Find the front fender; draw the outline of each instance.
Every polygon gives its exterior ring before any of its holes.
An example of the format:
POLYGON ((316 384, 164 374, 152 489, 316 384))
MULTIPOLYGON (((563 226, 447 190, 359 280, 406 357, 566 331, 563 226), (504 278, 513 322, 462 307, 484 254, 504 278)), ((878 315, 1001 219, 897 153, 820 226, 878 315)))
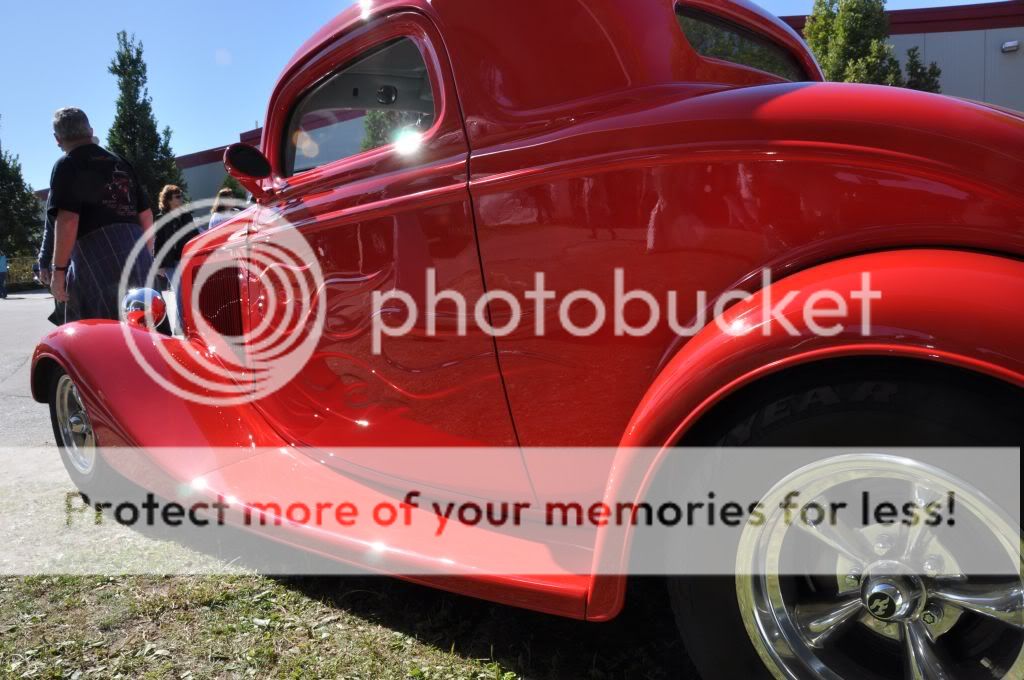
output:
MULTIPOLYGON (((954 365, 1024 387, 1024 262, 1011 258, 953 250, 904 250, 868 254, 835 261, 794 274, 728 309, 719 323, 710 323, 667 363, 634 411, 611 469, 606 500, 643 497, 664 460, 667 448, 678 442, 699 419, 726 396, 768 374, 801 364, 828 358, 856 356, 895 356, 954 365), (840 322, 845 330, 829 338, 811 331, 801 310, 809 296, 824 290, 836 291, 846 300, 849 314, 826 322, 840 322), (883 295, 871 304, 871 334, 860 334, 861 301, 850 297, 850 292, 861 289, 863 272, 870 273, 871 288, 883 295), (796 293, 784 316, 797 330, 795 337, 765 312, 766 304, 783 299, 791 290, 796 293), (654 458, 641 447, 661 449, 654 458)), ((625 586, 623 577, 594 577, 587 618, 611 618, 621 606, 625 586)), ((630 538, 618 532, 604 532, 598 536, 594 566, 619 559, 625 574, 630 538)))
MULTIPOLYGON (((201 473, 244 458, 253 447, 286 445, 249 404, 234 406, 213 406, 187 400, 167 392, 140 364, 129 350, 121 323, 107 320, 87 320, 62 326, 43 338, 35 349, 31 371, 32 396, 38 401, 47 402, 50 377, 57 366, 67 372, 75 382, 91 420, 99 445, 107 452, 120 447, 146 448, 148 457, 178 480, 191 479, 201 473), (201 449, 202 455, 181 456, 182 447, 201 449)), ((156 343, 162 343, 185 367, 194 364, 196 354, 203 349, 189 342, 128 326, 142 356, 166 379, 178 380, 158 352, 156 343)), ((108 461, 120 468, 107 454, 108 461)))

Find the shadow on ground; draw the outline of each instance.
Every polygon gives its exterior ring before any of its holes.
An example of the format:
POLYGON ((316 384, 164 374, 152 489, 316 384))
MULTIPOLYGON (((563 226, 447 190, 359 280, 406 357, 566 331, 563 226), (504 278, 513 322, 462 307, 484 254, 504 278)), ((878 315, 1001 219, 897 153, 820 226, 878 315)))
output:
POLYGON ((697 678, 677 637, 675 625, 667 605, 667 594, 662 579, 637 579, 631 584, 625 611, 609 623, 591 623, 569 620, 459 596, 386 577, 326 577, 280 578, 282 583, 324 603, 417 638, 440 649, 453 650, 462 657, 492 659, 525 678, 568 680, 578 678, 697 678))

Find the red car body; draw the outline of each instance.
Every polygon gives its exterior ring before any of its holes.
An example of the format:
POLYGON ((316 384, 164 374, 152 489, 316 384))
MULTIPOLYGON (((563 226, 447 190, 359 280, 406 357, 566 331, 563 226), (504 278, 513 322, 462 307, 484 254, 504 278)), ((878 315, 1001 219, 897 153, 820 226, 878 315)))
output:
MULTIPOLYGON (((275 173, 260 204, 188 244, 193 259, 244 257, 247 243, 277 239, 277 224, 261 217, 270 208, 300 230, 316 251, 329 286, 327 326, 313 359, 291 383, 269 398, 235 407, 207 407, 172 398, 129 357, 117 322, 85 321, 56 330, 41 342, 34 356, 33 391, 42 402, 48 373, 60 365, 78 384, 102 446, 203 446, 231 448, 225 460, 151 460, 175 481, 215 472, 224 485, 271 493, 274 486, 345 489, 349 496, 369 498, 378 491, 308 458, 251 456, 251 446, 430 446, 524 447, 522 455, 467 461, 462 479, 439 479, 431 467, 374 470, 380 480, 398 478, 454 494, 486 495, 491 484, 544 499, 572 488, 641 497, 660 464, 636 453, 637 447, 670 447, 723 398, 771 373, 833 357, 884 356, 953 365, 1022 386, 1024 370, 1024 119, 983 105, 896 88, 825 83, 805 44, 790 28, 746 0, 687 0, 682 4, 722 17, 785 49, 805 72, 806 82, 790 82, 756 69, 697 54, 679 27, 673 0, 484 3, 472 0, 385 0, 353 6, 311 38, 287 65, 271 96, 261 148, 275 173), (428 264, 436 269, 439 283, 473 300, 494 287, 521 296, 538 271, 558 293, 583 287, 609 296, 613 268, 624 268, 627 283, 656 293, 673 286, 681 291, 681 320, 699 312, 690 290, 750 290, 755 296, 726 310, 728 323, 759 319, 767 290, 758 290, 763 267, 776 273, 771 294, 855 289, 860 272, 870 271, 883 295, 874 310, 873 334, 823 337, 810 333, 730 336, 711 324, 690 340, 660 328, 642 337, 548 335, 389 337, 385 358, 370 353, 368 294, 419 278, 428 264), (292 105, 300 95, 370 46, 406 36, 420 48, 435 89, 438 114, 414 157, 384 145, 282 180, 282 146, 292 105), (618 447, 614 458, 575 465, 571 476, 528 447, 618 447)), ((504 536, 466 529, 456 561, 480 567, 481 576, 415 579, 438 587, 565 616, 604 621, 616 615, 623 604, 625 577, 595 575, 586 565, 610 558, 628 560, 628 538, 596 531, 574 569, 553 563, 549 575, 487 575, 488 556, 544 546, 510 546, 504 536)), ((261 281, 249 279, 238 292, 237 321, 244 331, 259 323, 261 281)), ((154 338, 185 354, 205 348, 190 314, 185 320, 191 344, 154 338)), ((398 559, 430 558, 429 536, 398 559)), ((340 551, 357 544, 356 535, 323 538, 340 551)), ((503 309, 490 309, 497 326, 503 309)))

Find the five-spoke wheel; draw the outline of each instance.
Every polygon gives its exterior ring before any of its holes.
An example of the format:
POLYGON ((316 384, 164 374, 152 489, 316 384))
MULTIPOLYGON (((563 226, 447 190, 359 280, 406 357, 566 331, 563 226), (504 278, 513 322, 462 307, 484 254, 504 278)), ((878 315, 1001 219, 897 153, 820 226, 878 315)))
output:
POLYGON ((738 551, 736 589, 744 625, 759 655, 778 678, 823 680, 846 678, 908 678, 912 680, 959 678, 1024 678, 1024 596, 1019 528, 994 503, 969 485, 929 465, 888 455, 841 456, 805 467, 779 483, 764 500, 764 507, 776 508, 763 527, 748 527, 741 538, 738 551), (913 513, 908 521, 857 526, 837 516, 837 522, 809 523, 784 516, 785 495, 797 487, 817 507, 826 507, 855 489, 884 488, 909 494, 913 513), (924 519, 928 506, 951 491, 955 494, 958 509, 955 528, 944 523, 932 526, 924 519), (965 570, 964 563, 990 566, 991 575, 965 570))
POLYGON ((59 442, 69 462, 81 475, 89 475, 93 470, 96 460, 95 438, 90 420, 76 386, 67 373, 62 373, 57 380, 53 401, 55 412, 55 428, 59 437, 59 442))

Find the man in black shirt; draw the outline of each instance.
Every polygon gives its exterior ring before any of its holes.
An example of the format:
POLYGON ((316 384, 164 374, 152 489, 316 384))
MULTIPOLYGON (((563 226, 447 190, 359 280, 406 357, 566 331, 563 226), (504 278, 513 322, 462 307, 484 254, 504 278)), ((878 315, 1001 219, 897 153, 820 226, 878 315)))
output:
MULTIPOLYGON (((45 208, 42 240, 37 258, 37 265, 39 274, 38 278, 43 285, 49 286, 50 284, 54 239, 54 227, 57 214, 57 210, 53 203, 53 192, 48 192, 45 208)), ((98 138, 94 136, 92 140, 92 144, 99 144, 98 138)), ((60 318, 63 323, 63 311, 60 318)))
MULTIPOLYGON (((132 249, 153 224, 153 218, 145 190, 139 183, 134 170, 128 162, 93 142, 93 131, 84 112, 74 108, 63 108, 54 113, 54 135, 64 154, 53 167, 50 190, 51 206, 56 209, 51 287, 56 301, 67 301, 66 321, 90 318, 119 319, 118 286, 132 249)), ((142 286, 152 263, 153 244, 151 239, 132 265, 128 279, 129 287, 142 286)))

